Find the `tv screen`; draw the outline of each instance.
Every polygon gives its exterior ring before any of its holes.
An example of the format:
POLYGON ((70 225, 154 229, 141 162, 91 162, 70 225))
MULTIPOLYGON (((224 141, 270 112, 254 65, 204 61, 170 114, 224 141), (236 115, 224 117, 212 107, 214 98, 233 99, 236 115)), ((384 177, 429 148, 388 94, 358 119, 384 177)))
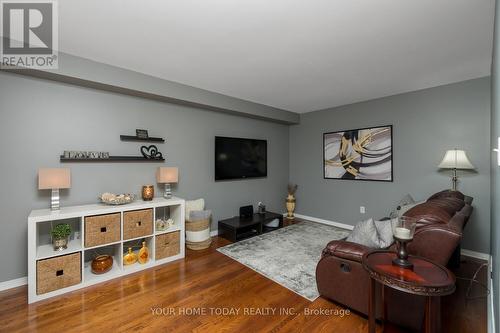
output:
POLYGON ((267 177, 267 141, 263 140, 221 137, 216 136, 215 139, 215 180, 223 180, 248 178, 267 177))

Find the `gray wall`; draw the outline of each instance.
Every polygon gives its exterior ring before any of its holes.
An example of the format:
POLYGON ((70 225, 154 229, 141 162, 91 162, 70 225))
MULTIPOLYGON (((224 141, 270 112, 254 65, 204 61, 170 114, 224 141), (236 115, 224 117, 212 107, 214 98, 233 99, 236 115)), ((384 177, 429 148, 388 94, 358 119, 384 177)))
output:
POLYGON ((77 56, 59 52, 58 56, 59 62, 59 69, 49 70, 15 69, 5 67, 1 70, 16 72, 20 74, 49 79, 109 91, 135 96, 146 97, 153 100, 157 100, 233 114, 244 115, 248 117, 273 121, 287 124, 299 122, 299 115, 292 112, 253 102, 236 98, 162 79, 111 65, 101 63, 77 56))
POLYGON ((459 190, 474 197, 475 210, 465 232, 463 247, 471 250, 489 253, 490 211, 490 138, 489 131, 490 109, 490 82, 488 77, 409 93, 303 114, 299 125, 292 125, 290 131, 290 180, 298 184, 297 199, 297 213, 352 225, 363 218, 387 216, 405 194, 410 193, 415 199, 423 200, 433 193, 451 186, 449 173, 438 172, 437 166, 447 149, 462 148, 466 150, 470 159, 477 169, 477 173, 460 174, 459 190), (323 179, 322 148, 322 136, 325 132, 393 124, 394 183, 323 179), (361 215, 358 209, 362 205, 366 207, 366 215, 361 215))
MULTIPOLYGON (((497 327, 500 323, 499 309, 500 305, 500 245, 498 244, 500 239, 500 227, 498 223, 500 215, 500 207, 499 203, 500 197, 500 167, 497 162, 497 155, 492 153, 491 166, 491 249, 493 273, 493 280, 494 304, 493 308, 496 310, 494 314, 497 327)), ((496 1, 495 27, 493 52, 492 73, 492 84, 491 95, 492 99, 491 116, 491 147, 498 147, 498 137, 500 137, 500 57, 500 5, 496 1)))
MULTIPOLYGON (((0 240, 4 254, 0 258, 0 282, 25 276, 27 272, 26 263, 27 217, 31 209, 48 208, 50 191, 37 191, 37 169, 41 167, 61 167, 58 156, 65 150, 96 150, 109 151, 116 155, 138 155, 140 143, 120 142, 119 134, 134 134, 136 128, 149 129, 150 135, 166 137, 166 143, 159 146, 167 161, 164 165, 179 167, 180 180, 173 194, 188 199, 204 197, 208 208, 214 211, 212 230, 220 218, 238 215, 238 207, 263 201, 271 211, 284 211, 283 202, 288 180, 289 127, 285 125, 159 102, 13 74, 0 72, 0 178, 1 189, 0 194, 1 227, 0 240), (268 140, 268 177, 264 179, 214 182, 214 135, 220 135, 255 138, 268 140)), ((155 183, 155 169, 162 164, 150 163, 122 163, 110 164, 88 163, 72 163, 62 165, 72 169, 72 188, 62 192, 62 205, 70 205, 96 203, 98 194, 107 191, 119 193, 128 192, 139 193, 141 184, 155 183)))
MULTIPOLYGON (((380 217, 386 215, 407 192, 419 200, 450 185, 449 174, 436 171, 436 166, 447 148, 461 147, 467 150, 470 158, 477 168, 477 173, 462 175, 459 189, 475 197, 475 212, 465 234, 464 248, 489 253, 490 211, 489 155, 490 83, 486 78, 404 94, 302 115, 300 125, 289 127, 285 125, 166 103, 8 73, 0 72, 0 183, 3 189, 0 193, 1 226, 0 244, 15 256, 0 256, 0 265, 9 269, 0 270, 0 282, 26 276, 26 218, 31 209, 48 207, 50 193, 46 191, 37 191, 37 168, 61 166, 58 159, 63 150, 105 150, 117 155, 137 155, 140 144, 120 141, 119 134, 134 133, 135 128, 148 128, 151 134, 166 137, 167 143, 158 146, 167 158, 166 165, 180 167, 180 182, 174 190, 175 195, 189 199, 205 197, 209 208, 214 211, 213 230, 218 219, 235 215, 239 206, 264 201, 270 210, 282 211, 284 193, 289 179, 299 184, 297 213, 350 224, 369 216, 380 217), (322 175, 322 132, 386 124, 394 124, 394 183, 323 180, 322 175), (268 139, 269 176, 265 179, 218 182, 213 181, 213 139, 215 135, 235 136, 268 139), (367 215, 359 214, 359 205, 367 206, 367 215)), ((95 203, 98 194, 105 191, 138 193, 142 184, 155 183, 154 173, 159 164, 124 163, 110 164, 73 164, 64 164, 72 169, 72 188, 62 192, 62 205, 95 203)))

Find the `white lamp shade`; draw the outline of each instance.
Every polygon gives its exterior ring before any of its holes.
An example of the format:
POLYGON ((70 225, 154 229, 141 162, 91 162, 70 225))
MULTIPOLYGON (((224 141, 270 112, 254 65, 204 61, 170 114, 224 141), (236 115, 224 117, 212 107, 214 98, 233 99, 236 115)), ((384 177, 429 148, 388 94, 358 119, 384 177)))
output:
POLYGON ((71 187, 71 178, 70 169, 64 168, 41 168, 38 172, 38 187, 40 190, 49 189, 66 189, 71 187))
POLYGON ((178 181, 178 168, 176 167, 159 167, 157 171, 157 182, 160 183, 177 183, 178 181))
POLYGON ((448 150, 445 154, 444 158, 438 166, 439 168, 448 169, 476 169, 469 160, 464 150, 452 149, 454 150, 448 150))

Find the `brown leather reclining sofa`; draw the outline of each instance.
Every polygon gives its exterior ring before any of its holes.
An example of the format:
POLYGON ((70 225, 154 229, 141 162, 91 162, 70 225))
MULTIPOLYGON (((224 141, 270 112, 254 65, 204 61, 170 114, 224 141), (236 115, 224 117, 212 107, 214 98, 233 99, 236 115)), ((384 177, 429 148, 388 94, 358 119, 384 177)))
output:
MULTIPOLYGON (((410 254, 424 257, 442 265, 447 265, 449 260, 461 241, 462 232, 472 212, 472 198, 468 197, 457 191, 446 190, 432 195, 427 201, 408 210, 404 215, 413 217, 417 219, 417 226, 413 241, 407 246, 410 254)), ((321 296, 346 306, 351 309, 366 315, 368 314, 368 303, 369 277, 361 264, 361 259, 364 254, 372 249, 362 245, 342 240, 337 240, 328 243, 316 268, 316 278, 318 290, 321 296)), ((424 297, 406 294, 386 287, 385 292, 387 303, 387 319, 394 323, 417 331, 422 327, 425 301, 424 297)), ((381 311, 379 303, 377 310, 379 316, 381 311)), ((395 243, 390 248, 395 250, 395 243)))

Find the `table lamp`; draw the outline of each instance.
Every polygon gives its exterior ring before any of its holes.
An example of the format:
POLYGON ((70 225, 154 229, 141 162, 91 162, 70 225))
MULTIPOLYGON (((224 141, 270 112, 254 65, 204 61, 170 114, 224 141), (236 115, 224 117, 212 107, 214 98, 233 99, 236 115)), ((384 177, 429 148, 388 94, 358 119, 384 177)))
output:
POLYGON ((38 189, 43 190, 52 189, 51 202, 51 210, 56 211, 60 209, 60 202, 59 189, 65 189, 70 188, 71 182, 70 169, 64 168, 42 168, 38 170, 38 189))
POLYGON ((159 167, 157 171, 157 182, 160 183, 164 183, 165 187, 164 192, 164 198, 169 199, 172 197, 171 188, 170 184, 173 183, 177 183, 178 181, 178 168, 176 167, 159 167))
POLYGON ((446 152, 444 157, 438 167, 444 169, 453 169, 452 182, 452 190, 456 192, 457 186, 457 179, 458 181, 457 173, 457 169, 476 169, 469 160, 464 150, 453 149, 446 152))

